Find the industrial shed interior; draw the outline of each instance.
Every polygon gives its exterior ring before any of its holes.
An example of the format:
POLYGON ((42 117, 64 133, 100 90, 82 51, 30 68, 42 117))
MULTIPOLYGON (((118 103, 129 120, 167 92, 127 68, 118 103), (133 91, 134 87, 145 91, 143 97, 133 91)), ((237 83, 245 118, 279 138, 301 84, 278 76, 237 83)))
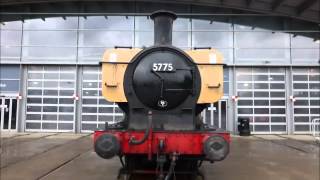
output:
POLYGON ((252 134, 309 134, 312 120, 320 116, 320 81, 319 58, 320 32, 319 27, 319 2, 314 0, 280 1, 263 0, 249 1, 235 1, 239 5, 233 5, 228 1, 213 1, 211 5, 197 0, 198 4, 188 4, 178 3, 165 4, 160 1, 152 3, 140 2, 93 2, 27 3, 16 4, 12 1, 0 2, 1 14, 0 88, 1 130, 25 132, 63 132, 86 133, 104 127, 105 121, 112 122, 122 121, 123 113, 115 104, 104 100, 101 94, 101 68, 99 64, 105 49, 117 46, 129 46, 141 48, 153 44, 153 22, 148 16, 153 10, 164 9, 176 12, 179 17, 174 23, 173 32, 173 45, 183 49, 191 49, 197 47, 212 47, 222 51, 224 58, 224 98, 217 103, 213 104, 203 112, 203 120, 208 123, 236 133, 238 118, 249 118, 252 134))

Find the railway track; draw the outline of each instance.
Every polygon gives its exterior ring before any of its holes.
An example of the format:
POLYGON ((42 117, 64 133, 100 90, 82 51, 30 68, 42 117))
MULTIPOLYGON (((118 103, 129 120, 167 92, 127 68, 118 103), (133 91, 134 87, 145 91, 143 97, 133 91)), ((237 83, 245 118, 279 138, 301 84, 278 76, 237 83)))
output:
POLYGON ((46 138, 52 136, 58 135, 58 133, 52 133, 54 134, 49 134, 42 136, 32 138, 20 139, 20 137, 21 137, 27 136, 31 134, 26 134, 14 136, 13 137, 9 139, 5 139, 3 142, 2 140, 1 147, 8 147, 14 145, 16 145, 18 143, 25 143, 41 139, 46 138), (19 136, 19 139, 16 138, 18 138, 19 136))
POLYGON ((275 144, 282 146, 284 146, 293 150, 297 151, 301 153, 307 153, 305 154, 311 153, 315 153, 319 152, 319 146, 299 140, 283 136, 279 135, 273 135, 279 138, 282 138, 283 140, 270 139, 259 136, 254 135, 253 137, 254 137, 261 140, 268 141, 275 144))

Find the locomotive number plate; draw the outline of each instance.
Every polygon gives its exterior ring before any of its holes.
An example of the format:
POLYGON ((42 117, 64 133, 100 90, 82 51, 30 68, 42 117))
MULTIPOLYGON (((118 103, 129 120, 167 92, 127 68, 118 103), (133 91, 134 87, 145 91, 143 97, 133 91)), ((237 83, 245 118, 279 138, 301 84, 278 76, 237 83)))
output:
POLYGON ((172 63, 153 63, 152 68, 153 71, 160 72, 171 72, 175 71, 175 70, 172 63))

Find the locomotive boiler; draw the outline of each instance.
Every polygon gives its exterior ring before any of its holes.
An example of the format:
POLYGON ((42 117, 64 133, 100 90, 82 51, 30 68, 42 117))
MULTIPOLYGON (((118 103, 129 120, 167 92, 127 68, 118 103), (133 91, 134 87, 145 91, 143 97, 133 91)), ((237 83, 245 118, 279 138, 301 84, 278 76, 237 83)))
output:
POLYGON ((214 49, 201 47, 193 50, 182 50, 172 45, 172 30, 173 22, 177 17, 174 13, 167 11, 157 11, 150 16, 154 23, 154 45, 143 49, 128 47, 117 47, 105 51, 102 63, 102 93, 106 100, 116 103, 124 113, 123 121, 113 124, 106 123, 105 129, 94 131, 94 150, 101 157, 107 159, 118 156, 123 167, 119 172, 119 177, 129 178, 134 173, 150 173, 155 174, 157 179, 171 179, 174 174, 186 174, 185 179, 193 179, 201 174, 198 169, 203 161, 215 162, 225 159, 229 152, 230 133, 203 123, 201 113, 211 103, 218 101, 223 96, 223 58, 220 52, 214 49))

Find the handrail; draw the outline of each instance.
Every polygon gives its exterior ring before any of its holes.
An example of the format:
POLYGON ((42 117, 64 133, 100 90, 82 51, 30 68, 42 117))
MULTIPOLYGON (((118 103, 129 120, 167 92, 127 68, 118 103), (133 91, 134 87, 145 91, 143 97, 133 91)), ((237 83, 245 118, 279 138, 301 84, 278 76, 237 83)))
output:
POLYGON ((317 141, 319 141, 320 143, 320 118, 316 118, 312 120, 312 126, 311 131, 312 129, 312 134, 316 140, 317 141))

